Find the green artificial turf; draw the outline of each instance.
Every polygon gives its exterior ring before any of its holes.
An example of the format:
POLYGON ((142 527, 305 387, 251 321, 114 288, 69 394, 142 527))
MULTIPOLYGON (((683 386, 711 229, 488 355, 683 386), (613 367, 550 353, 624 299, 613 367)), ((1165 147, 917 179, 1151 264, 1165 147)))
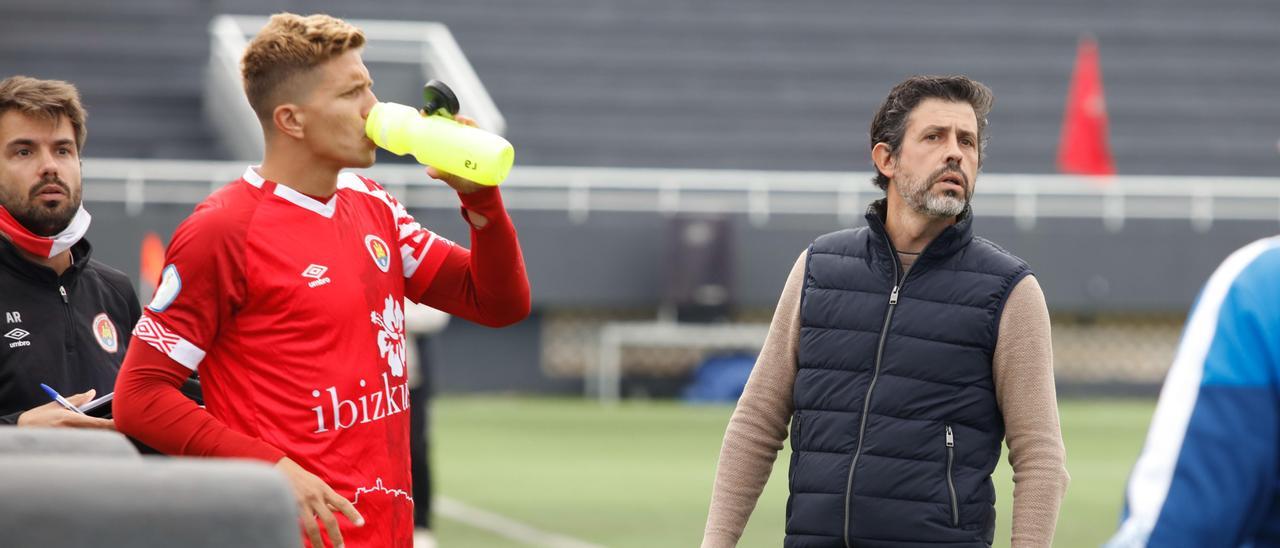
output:
MULTIPOLYGON (((728 406, 692 406, 670 401, 631 401, 610 409, 586 400, 515 397, 450 397, 433 403, 433 454, 438 494, 546 531, 609 547, 697 547, 704 526, 720 443, 732 408, 728 406)), ((1115 527, 1125 479, 1140 448, 1153 407, 1153 400, 1064 400, 1060 406, 1072 483, 1063 505, 1055 547, 1097 547, 1115 527)), ((739 547, 776 547, 782 544, 788 454, 784 448, 739 547)), ((528 545, 437 515, 437 536, 443 548, 495 547, 528 545)), ((999 499, 996 547, 1008 546, 1011 511, 1011 469, 1003 461, 995 476, 999 499)))

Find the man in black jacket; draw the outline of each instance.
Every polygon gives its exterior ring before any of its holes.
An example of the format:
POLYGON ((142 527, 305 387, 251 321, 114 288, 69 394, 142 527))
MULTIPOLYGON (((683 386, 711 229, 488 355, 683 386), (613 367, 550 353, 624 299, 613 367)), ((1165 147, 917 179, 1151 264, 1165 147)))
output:
POLYGON ((0 311, 4 316, 0 329, 0 424, 24 426, 115 428, 111 420, 82 415, 53 402, 40 385, 49 385, 78 407, 99 394, 111 393, 134 324, 140 316, 140 304, 127 276, 90 258, 92 247, 83 237, 91 218, 81 205, 82 190, 80 153, 86 136, 85 113, 74 85, 64 82, 16 76, 0 81, 0 199, 0 311))

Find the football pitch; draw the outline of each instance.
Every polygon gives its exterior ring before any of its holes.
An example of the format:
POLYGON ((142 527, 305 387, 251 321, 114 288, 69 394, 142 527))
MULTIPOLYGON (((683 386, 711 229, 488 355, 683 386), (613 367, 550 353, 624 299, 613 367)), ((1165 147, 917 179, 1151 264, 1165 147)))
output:
MULTIPOLYGON (((583 400, 516 397, 448 397, 433 403, 433 449, 437 493, 454 503, 453 517, 436 513, 436 533, 441 548, 519 547, 523 546, 696 547, 700 542, 721 440, 732 406, 691 406, 676 402, 627 402, 611 409, 583 400), (481 511, 478 516, 457 516, 458 505, 481 511)), ((1116 524, 1124 482, 1142 444, 1155 401, 1147 399, 1068 399, 1060 404, 1071 482, 1058 525, 1055 547, 1096 547, 1110 535, 1116 524)), ((785 507, 788 454, 784 448, 739 547, 780 547, 785 507)), ((1008 546, 1012 485, 1006 450, 995 476, 998 498, 997 547, 1008 546)))

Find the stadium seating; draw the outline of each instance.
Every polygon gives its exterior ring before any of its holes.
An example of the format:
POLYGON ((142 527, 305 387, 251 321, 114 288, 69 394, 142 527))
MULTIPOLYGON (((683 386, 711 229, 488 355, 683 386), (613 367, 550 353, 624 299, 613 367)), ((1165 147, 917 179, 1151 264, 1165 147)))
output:
MULTIPOLYGON (((988 172, 1051 173, 1077 37, 1089 31, 1099 40, 1117 169, 1123 174, 1275 175, 1280 169, 1277 141, 1280 113, 1270 104, 1280 80, 1280 4, 1250 0, 1141 0, 1117 4, 1103 0, 1041 4, 998 0, 958 3, 936 0, 868 5, 834 0, 783 2, 716 0, 659 0, 641 3, 612 0, 421 2, 411 0, 359 3, 318 0, 304 8, 352 18, 439 21, 448 24, 508 121, 508 134, 523 165, 841 170, 869 168, 863 149, 869 116, 890 85, 911 73, 964 72, 989 83, 997 94, 988 172)), ((226 156, 201 118, 201 84, 209 47, 207 23, 217 13, 263 14, 300 7, 292 2, 235 0, 127 0, 100 2, 0 0, 9 24, 0 36, 0 74, 25 73, 73 80, 82 87, 93 119, 88 155, 106 157, 213 159, 226 156)))

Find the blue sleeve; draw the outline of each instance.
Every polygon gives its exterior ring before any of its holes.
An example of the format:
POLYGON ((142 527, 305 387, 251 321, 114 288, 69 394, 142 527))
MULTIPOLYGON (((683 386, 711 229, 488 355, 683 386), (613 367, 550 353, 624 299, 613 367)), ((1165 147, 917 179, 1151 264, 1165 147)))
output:
POLYGON ((1277 372, 1280 368, 1280 237, 1253 243, 1229 257, 1207 283, 1193 309, 1154 414, 1148 438, 1127 486, 1123 520, 1109 546, 1241 546, 1252 538, 1271 508, 1276 487, 1280 440, 1280 403, 1277 391, 1277 372))

